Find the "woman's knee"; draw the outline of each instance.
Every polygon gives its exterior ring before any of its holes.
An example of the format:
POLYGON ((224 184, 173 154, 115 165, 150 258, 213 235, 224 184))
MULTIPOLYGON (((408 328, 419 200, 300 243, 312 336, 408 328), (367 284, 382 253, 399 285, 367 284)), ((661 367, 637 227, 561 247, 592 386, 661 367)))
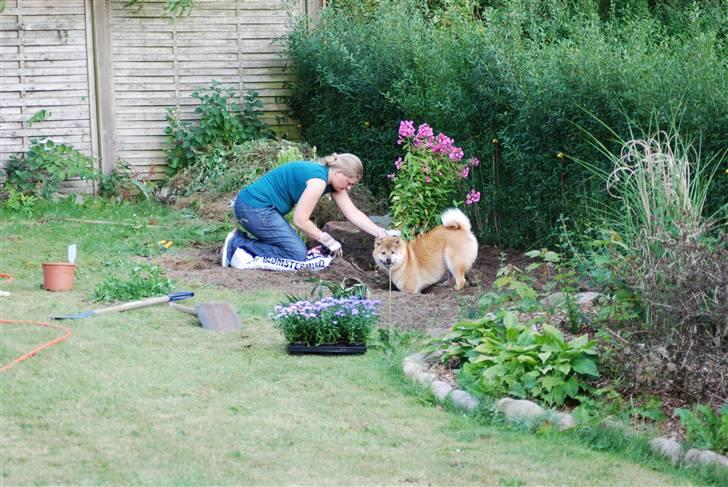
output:
POLYGON ((291 242, 285 249, 287 254, 285 258, 298 261, 306 261, 307 249, 305 245, 301 240, 297 242, 291 242))

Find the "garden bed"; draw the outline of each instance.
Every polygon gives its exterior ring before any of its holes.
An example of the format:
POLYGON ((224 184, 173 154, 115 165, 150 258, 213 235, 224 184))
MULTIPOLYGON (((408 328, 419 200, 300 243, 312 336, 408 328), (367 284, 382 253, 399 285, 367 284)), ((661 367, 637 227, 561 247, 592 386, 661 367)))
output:
MULTIPOLYGON (((337 236, 344 244, 345 258, 337 258, 326 268, 318 272, 302 271, 294 273, 251 270, 222 269, 219 263, 219 248, 205 248, 179 249, 162 254, 159 263, 167 269, 169 277, 229 288, 241 292, 249 292, 262 289, 278 290, 283 294, 307 295, 315 285, 308 279, 320 279, 337 282, 353 278, 363 282, 370 290, 372 298, 380 301, 381 327, 394 327, 401 330, 418 330, 433 336, 441 336, 447 333, 452 325, 466 317, 469 310, 477 314, 479 297, 490 289, 498 269, 506 262, 523 268, 532 261, 516 250, 506 251, 494 246, 481 246, 474 267, 467 275, 470 285, 458 293, 450 287, 434 286, 419 295, 404 294, 390 288, 387 274, 374 268, 370 253, 373 241, 341 232, 337 236)), ((689 383, 659 380, 657 373, 650 381, 648 377, 638 386, 621 392, 636 397, 654 396, 661 401, 667 413, 678 407, 689 407, 698 402, 720 406, 719 392, 726 366, 725 361, 707 361, 697 356, 685 363, 692 379, 689 383)), ((655 361, 647 360, 654 354, 638 342, 625 353, 638 353, 644 358, 646 374, 666 358, 655 355, 655 361)), ((664 433, 682 435, 679 422, 668 414, 668 419, 660 425, 664 433)), ((454 382, 454 372, 438 367, 439 375, 444 375, 454 382)))

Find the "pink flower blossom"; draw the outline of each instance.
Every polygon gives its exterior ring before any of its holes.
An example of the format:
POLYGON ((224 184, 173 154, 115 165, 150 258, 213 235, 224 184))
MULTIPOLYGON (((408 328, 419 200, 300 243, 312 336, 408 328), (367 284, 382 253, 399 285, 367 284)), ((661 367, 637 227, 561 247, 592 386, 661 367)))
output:
POLYGON ((449 153, 449 158, 452 160, 457 161, 461 160, 464 154, 463 153, 462 149, 459 147, 452 147, 449 153))
POLYGON ((417 136, 424 139, 431 138, 433 135, 433 130, 428 124, 424 123, 418 127, 417 136))
POLYGON ((414 136, 415 132, 414 124, 412 121, 404 120, 400 122, 399 131, 400 140, 414 136))
POLYGON ((476 157, 470 157, 472 158, 468 159, 468 164, 472 167, 476 167, 480 164, 480 160, 476 157))
POLYGON ((394 163, 395 166, 397 170, 400 170, 403 163, 403 161, 401 157, 399 157, 394 163))
POLYGON ((429 166, 425 165, 421 167, 422 173, 429 174, 430 170, 429 166))
POLYGON ((387 179, 392 180, 394 179, 395 175, 392 173, 390 173, 386 175, 387 179))
POLYGON ((463 178, 467 178, 469 173, 469 166, 464 166, 460 172, 460 176, 463 178))
POLYGON ((429 183, 433 181, 432 180, 430 176, 426 176, 425 181, 427 182, 425 183, 429 183))
POLYGON ((467 205, 471 205, 478 202, 480 199, 481 193, 475 190, 476 189, 472 189, 467 193, 466 198, 466 203, 467 205))

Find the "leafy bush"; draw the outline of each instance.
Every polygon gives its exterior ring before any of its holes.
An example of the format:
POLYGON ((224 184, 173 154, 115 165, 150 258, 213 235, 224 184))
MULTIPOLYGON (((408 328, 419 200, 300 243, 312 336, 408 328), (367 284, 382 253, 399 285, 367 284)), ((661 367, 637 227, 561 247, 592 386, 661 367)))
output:
POLYGON ((96 286, 92 294, 91 300, 95 302, 110 302, 135 300, 143 298, 168 294, 174 289, 173 281, 163 275, 163 271, 159 266, 146 264, 137 264, 130 268, 126 279, 113 275, 108 277, 96 286))
POLYGON ((197 122, 179 120, 174 109, 168 109, 167 116, 168 127, 164 128, 172 147, 167 150, 168 171, 172 174, 194 163, 199 154, 210 152, 213 147, 219 144, 226 148, 244 141, 264 137, 271 137, 273 134, 269 126, 261 120, 262 112, 262 104, 258 98, 258 93, 253 91, 245 94, 244 106, 239 105, 233 88, 224 89, 218 81, 213 81, 207 92, 194 91, 191 96, 201 101, 194 111, 200 117, 197 122))
MULTIPOLYGON (((483 197, 480 210, 485 226, 478 231, 482 240, 521 247, 544 245, 556 239, 553 229, 561 214, 568 214, 576 225, 591 217, 583 203, 591 199, 612 205, 606 191, 584 168, 556 155, 565 152, 586 161, 595 161, 604 170, 612 169, 583 135, 581 126, 613 149, 619 146, 607 129, 587 114, 596 113, 624 139, 629 139, 630 124, 646 127, 654 117, 663 125, 685 106, 691 107, 680 124, 686 135, 702 136, 704 153, 714 168, 720 164, 709 157, 724 150, 728 122, 723 113, 728 101, 724 27, 728 13, 714 2, 692 2, 645 8, 621 6, 611 11, 599 8, 604 2, 578 2, 559 0, 489 2, 470 16, 455 2, 426 2, 421 1, 370 1, 350 13, 344 8, 326 9, 315 28, 302 21, 288 35, 288 54, 294 61, 297 79, 290 102, 296 118, 301 121, 303 137, 326 153, 343 149, 364 155, 367 161, 366 182, 377 196, 390 192, 386 176, 398 154, 389 136, 403 118, 424 120, 456 139, 466 152, 479 154, 484 162, 472 172, 483 197)), ((713 212, 727 201, 728 196, 714 187, 706 197, 706 208, 713 212)))
POLYGON ((452 332, 437 342, 439 346, 446 346, 446 352, 441 359, 447 361, 455 359, 463 363, 461 375, 464 380, 488 395, 510 394, 516 397, 539 399, 553 405, 562 405, 567 398, 581 400, 594 390, 585 380, 598 377, 595 342, 589 340, 585 334, 567 342, 561 332, 551 325, 543 325, 541 332, 534 332, 530 326, 521 325, 513 312, 503 310, 476 321, 464 321, 453 326, 452 332))
POLYGON ((23 155, 11 154, 6 171, 7 177, 6 184, 15 187, 17 191, 27 195, 32 195, 47 198, 58 191, 61 182, 76 177, 83 179, 93 179, 97 176, 93 166, 94 159, 65 144, 60 144, 48 139, 31 139, 31 148, 23 155))
POLYGON ((691 410, 683 408, 677 408, 675 411, 682 425, 685 429, 685 436, 687 441, 692 447, 699 448, 710 449, 723 454, 728 454, 728 405, 723 406, 718 414, 709 406, 702 404, 698 404, 691 410))
POLYGON ((326 297, 317 301, 299 301, 285 305, 277 305, 272 316, 276 327, 279 328, 289 343, 301 343, 311 346, 326 344, 365 344, 371 333, 373 326, 379 320, 378 301, 348 297, 339 298, 333 297, 326 297))
POLYGON ((723 205, 714 215, 706 214, 705 205, 717 168, 700 160, 700 149, 684 141, 673 127, 670 132, 658 131, 651 135, 622 142, 622 150, 616 155, 599 144, 600 149, 614 164, 614 169, 607 172, 585 163, 587 168, 605 181, 610 193, 618 202, 613 211, 604 213, 598 210, 606 229, 618 239, 621 259, 618 271, 626 283, 639 292, 648 313, 645 318, 665 331, 678 326, 681 336, 702 336, 707 332, 718 349, 728 330, 728 286, 728 253, 723 242, 711 240, 711 230, 726 223, 728 205, 723 205))
MULTIPOLYGON (((390 195, 393 222, 406 238, 412 238, 429 230, 436 226, 440 215, 446 208, 459 205, 456 194, 461 179, 467 178, 471 168, 479 165, 479 160, 474 157, 463 163, 463 149, 454 145, 454 140, 441 133, 434 135, 432 128, 422 123, 416 130, 412 121, 401 121, 399 129, 399 144, 404 146, 405 156, 394 161, 395 171, 391 176, 393 189, 390 195)), ((465 202, 469 206, 478 202, 481 194, 471 187, 465 197, 465 202)))
POLYGON ((293 153, 300 154, 305 159, 315 159, 315 151, 306 144, 270 139, 256 139, 227 146, 220 144, 214 144, 208 153, 200 154, 191 166, 183 169, 167 181, 165 192, 178 196, 188 196, 196 192, 217 193, 226 193, 239 190, 279 164, 281 158, 293 153))

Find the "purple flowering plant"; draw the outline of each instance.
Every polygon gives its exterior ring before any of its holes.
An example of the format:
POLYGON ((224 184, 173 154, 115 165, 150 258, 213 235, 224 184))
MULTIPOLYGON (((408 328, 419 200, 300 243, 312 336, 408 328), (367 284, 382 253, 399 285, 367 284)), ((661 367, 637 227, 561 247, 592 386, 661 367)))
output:
POLYGON ((325 344, 365 344, 379 318, 379 301, 352 297, 337 297, 329 296, 316 301, 303 300, 276 306, 272 315, 275 326, 280 329, 286 339, 290 343, 301 343, 310 346, 325 344))
POLYGON ((392 191, 390 195, 390 206, 394 226, 400 229, 406 238, 412 238, 433 228, 439 223, 438 219, 443 210, 449 207, 456 207, 464 203, 469 206, 477 203, 480 199, 480 192, 473 188, 468 178, 472 178, 472 169, 481 163, 477 157, 464 158, 463 149, 455 145, 453 139, 442 133, 434 134, 433 130, 426 122, 415 128, 414 122, 407 120, 400 121, 397 143, 403 146, 404 156, 397 159, 394 164, 394 172, 388 176, 392 182, 392 191), (463 198, 459 200, 458 194, 463 188, 467 188, 463 198))

